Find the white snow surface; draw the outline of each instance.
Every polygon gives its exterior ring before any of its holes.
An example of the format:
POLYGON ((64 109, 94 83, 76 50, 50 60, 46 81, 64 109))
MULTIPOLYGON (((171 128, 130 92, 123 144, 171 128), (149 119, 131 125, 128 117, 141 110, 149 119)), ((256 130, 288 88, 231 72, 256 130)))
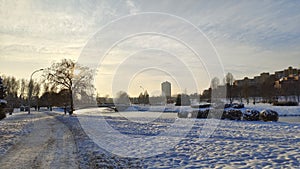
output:
MULTIPOLYGON (((75 111, 75 114, 79 120, 82 116, 95 119, 88 122, 90 128, 94 128, 94 135, 98 132, 106 134, 106 138, 117 138, 109 136, 116 133, 103 131, 103 128, 97 128, 97 118, 104 120, 114 129, 121 134, 126 136, 129 140, 113 139, 108 146, 115 145, 115 152, 107 151, 107 147, 99 146, 103 151, 90 145, 97 142, 90 137, 91 141, 84 139, 80 142, 82 136, 73 130, 72 132, 76 138, 79 151, 85 154, 85 152, 94 152, 90 155, 82 157, 84 161, 87 158, 95 158, 96 167, 112 166, 127 165, 135 163, 137 168, 299 168, 300 164, 300 123, 248 121, 235 121, 212 119, 181 119, 183 123, 179 125, 172 125, 177 119, 177 113, 149 112, 127 112, 117 113, 105 108, 97 108, 95 109, 87 109, 75 111), (136 160, 124 157, 113 158, 112 154, 119 152, 123 152, 121 144, 130 145, 130 153, 134 155, 142 153, 146 154, 155 152, 155 155, 143 157, 136 156, 136 160), (165 132, 170 126, 175 127, 173 131, 185 131, 185 127, 184 122, 193 124, 184 137, 175 133, 169 134, 165 132), (145 140, 159 135, 156 145, 146 141, 146 147, 140 147, 136 138, 145 138, 145 140), (176 144, 170 146, 172 140, 177 140, 176 144), (117 160, 113 160, 121 158, 122 163, 117 160), (101 158, 107 157, 107 160, 101 158), (90 112, 94 112, 91 116, 90 112)), ((0 122, 2 135, 0 147, 1 152, 0 155, 5 155, 8 148, 20 141, 20 138, 27 137, 29 132, 35 126, 24 127, 33 122, 35 115, 29 116, 25 113, 16 113, 0 122)), ((288 111, 289 115, 299 114, 299 106, 295 107, 276 107, 268 105, 250 105, 243 109, 252 108, 259 110, 266 109, 272 109, 284 116, 288 111)), ((63 116, 63 112, 56 112, 62 119, 66 119, 65 123, 75 124, 74 121, 76 117, 63 116)), ((62 125, 53 119, 53 125, 62 125)), ((85 168, 96 168, 87 164, 85 168)), ((181 109, 190 110, 188 106, 181 109)), ((86 130, 82 124, 81 127, 86 130)))
MULTIPOLYGON (((185 137, 174 135, 164 135, 155 143, 159 144, 153 147, 149 146, 145 147, 136 146, 134 150, 130 149, 132 154, 138 154, 142 151, 145 153, 153 153, 153 149, 159 153, 153 156, 140 158, 142 162, 142 167, 149 168, 222 168, 226 167, 235 168, 296 168, 300 167, 300 123, 270 122, 231 121, 227 120, 207 119, 181 119, 194 124, 185 137), (210 134, 208 139, 201 139, 205 133, 212 126, 204 124, 217 124, 217 128, 212 128, 214 131, 210 134), (170 143, 168 137, 175 137, 174 140, 181 140, 169 149, 165 150, 164 147, 168 147, 170 143)), ((127 145, 140 145, 135 138, 143 138, 154 137, 164 132, 176 119, 175 113, 163 113, 156 119, 149 120, 145 119, 145 112, 124 112, 132 115, 126 115, 118 113, 107 112, 99 110, 98 115, 94 109, 74 112, 79 116, 87 116, 94 119, 105 117, 106 122, 114 129, 122 134, 127 136, 128 140, 125 142, 121 139, 111 139, 111 145, 116 145, 115 150, 122 151, 122 144, 127 145), (95 112, 92 116, 87 112, 95 112)), ((98 120, 91 120, 89 124, 89 129, 93 128, 92 134, 106 133, 106 140, 111 135, 116 133, 103 131, 103 128, 97 128, 98 124, 93 124, 98 120)), ((184 126, 176 125, 178 131, 182 130, 184 126)), ((100 147, 107 150, 107 147, 100 145, 100 147)), ((110 137, 115 138, 115 136, 110 137)))
POLYGON ((55 119, 55 117, 47 115, 43 112, 32 111, 30 115, 25 112, 15 112, 3 120, 0 121, 0 169, 35 168, 78 168, 78 164, 76 154, 76 146, 71 132, 64 124, 55 119))

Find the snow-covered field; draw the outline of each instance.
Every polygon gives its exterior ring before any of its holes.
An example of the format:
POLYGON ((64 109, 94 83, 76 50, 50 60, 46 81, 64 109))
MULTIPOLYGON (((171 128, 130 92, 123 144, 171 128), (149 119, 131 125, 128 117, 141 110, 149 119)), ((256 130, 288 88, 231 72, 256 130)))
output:
MULTIPOLYGON (((95 151, 107 154, 111 157, 113 153, 118 154, 120 158, 127 158, 126 156, 136 155, 137 159, 132 162, 131 158, 126 159, 132 163, 138 163, 139 167, 152 168, 207 168, 205 167, 220 168, 228 167, 235 168, 296 168, 300 166, 300 123, 266 122, 230 121, 226 120, 206 119, 180 119, 185 122, 179 124, 193 124, 190 130, 186 130, 183 125, 173 125, 177 119, 172 114, 162 113, 163 117, 147 121, 144 117, 145 112, 124 112, 123 114, 117 113, 98 113, 93 109, 78 111, 78 117, 82 127, 91 140, 99 146, 95 151), (184 137, 180 134, 169 133, 165 132, 171 127, 175 127, 174 131, 188 131, 184 137), (102 123, 106 123, 116 131, 107 130, 102 123), (145 143, 140 143, 142 139, 145 143), (173 141, 177 142, 173 146, 173 141), (154 138, 151 143, 151 138, 154 138), (87 123, 85 124, 84 119, 87 123)), ((98 163, 96 159, 95 163, 98 163)))
MULTIPOLYGON (((299 168, 300 164, 300 123, 248 121, 235 121, 211 119, 178 119, 175 113, 149 112, 130 112, 116 113, 104 108, 97 108, 95 109, 87 109, 75 111, 75 116, 64 116, 62 112, 47 112, 47 113, 66 125, 73 134, 74 140, 76 146, 78 163, 80 168, 227 168, 299 168), (105 125, 109 126, 111 130, 106 130, 105 125)), ((34 123, 34 115, 27 116, 26 113, 15 113, 4 120, 0 122, 0 129, 1 138, 0 147, 2 155, 5 155, 6 149, 15 144, 28 132, 34 123)), ((263 105, 255 105, 255 109, 274 108, 263 105)), ((292 111, 298 112, 298 107, 294 107, 292 111)), ((282 110, 283 106, 277 109, 282 110)))

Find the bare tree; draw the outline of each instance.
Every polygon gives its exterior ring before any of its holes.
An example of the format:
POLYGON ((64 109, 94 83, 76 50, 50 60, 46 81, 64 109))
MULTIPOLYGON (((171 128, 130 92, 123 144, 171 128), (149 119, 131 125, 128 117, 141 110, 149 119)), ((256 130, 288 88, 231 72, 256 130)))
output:
POLYGON ((217 89, 218 85, 219 87, 220 81, 218 77, 214 77, 211 81, 211 88, 213 89, 217 89))
POLYGON ((234 81, 234 78, 232 73, 228 72, 226 75, 225 80, 225 84, 228 84, 232 86, 234 81))
POLYGON ((33 96, 39 96, 41 87, 40 88, 40 84, 37 82, 36 81, 33 85, 33 96))
POLYGON ((69 93, 70 101, 70 114, 72 114, 74 110, 73 90, 75 91, 79 91, 88 89, 93 88, 92 82, 93 78, 93 76, 92 72, 89 68, 85 67, 81 67, 80 65, 76 65, 72 60, 64 59, 60 61, 62 62, 55 63, 47 70, 46 75, 48 81, 58 87, 58 85, 61 89, 67 89, 69 93))
POLYGON ((73 77, 73 92, 74 96, 73 97, 75 102, 77 106, 84 107, 96 106, 97 104, 96 102, 95 89, 94 85, 92 83, 94 79, 93 74, 93 70, 92 70, 87 67, 82 66, 77 64, 75 73, 76 72, 73 77))
POLYGON ((19 81, 20 85, 20 92, 19 97, 20 99, 24 99, 25 95, 25 90, 26 92, 28 85, 27 87, 28 81, 27 83, 25 79, 22 79, 19 81))
POLYGON ((34 82, 32 85, 32 95, 34 99, 34 103, 35 109, 39 109, 39 98, 41 87, 39 86, 41 86, 38 82, 34 82))
POLYGON ((19 102, 18 95, 19 84, 18 79, 17 81, 15 77, 11 77, 9 76, 7 77, 3 76, 3 85, 7 87, 7 94, 6 99, 8 103, 8 106, 12 108, 15 107, 19 106, 19 102))
POLYGON ((116 98, 114 100, 115 104, 128 105, 130 105, 131 101, 130 103, 129 95, 125 92, 123 91, 119 91, 116 95, 116 98))
POLYGON ((48 83, 44 83, 43 86, 43 88, 44 92, 48 92, 50 87, 49 88, 49 84, 48 83))
POLYGON ((225 84, 226 84, 228 93, 227 95, 229 96, 227 96, 229 99, 231 104, 233 102, 232 89, 233 84, 234 82, 234 78, 232 74, 233 73, 228 72, 224 80, 225 84))
POLYGON ((15 77, 13 77, 7 76, 9 77, 4 77, 3 79, 3 83, 6 87, 7 85, 7 95, 10 95, 14 97, 17 97, 18 94, 19 84, 15 77))

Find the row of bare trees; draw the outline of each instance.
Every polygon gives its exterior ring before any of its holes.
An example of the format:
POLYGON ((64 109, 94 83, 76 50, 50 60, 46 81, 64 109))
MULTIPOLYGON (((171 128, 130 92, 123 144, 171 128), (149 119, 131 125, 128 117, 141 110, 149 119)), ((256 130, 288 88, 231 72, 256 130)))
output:
POLYGON ((29 80, 23 79, 18 80, 15 77, 2 75, 3 81, 3 85, 7 87, 6 97, 4 98, 8 101, 8 106, 12 108, 18 107, 22 105, 27 105, 27 101, 29 93, 29 85, 32 90, 31 105, 36 107, 45 106, 49 107, 56 106, 70 106, 70 114, 72 114, 74 107, 74 102, 79 106, 86 106, 94 104, 94 99, 93 95, 95 90, 93 84, 93 71, 86 67, 76 64, 73 60, 64 59, 59 62, 53 63, 50 68, 45 69, 42 76, 39 81, 32 81, 32 84, 29 84, 29 80))
MULTIPOLYGON (((8 105, 6 106, 13 108, 13 107, 17 107, 21 105, 25 104, 26 100, 28 96, 28 87, 29 81, 25 79, 16 79, 16 78, 12 76, 8 76, 2 75, 3 80, 3 84, 6 88, 6 95, 5 99, 8 103, 8 105)), ((34 82, 32 85, 32 95, 34 96, 38 96, 40 93, 41 88, 39 82, 34 82)))

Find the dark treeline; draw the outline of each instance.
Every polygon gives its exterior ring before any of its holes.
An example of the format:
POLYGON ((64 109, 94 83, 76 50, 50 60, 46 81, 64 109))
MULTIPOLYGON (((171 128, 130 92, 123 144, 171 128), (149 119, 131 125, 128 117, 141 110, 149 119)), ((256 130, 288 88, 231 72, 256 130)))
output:
MULTIPOLYGON (((50 83, 44 80, 41 80, 33 82, 31 100, 31 104, 33 107, 37 107, 41 106, 44 107, 57 106, 61 106, 62 101, 60 100, 66 100, 68 103, 68 99, 66 97, 66 93, 64 89, 59 89, 50 83)), ((6 107, 11 108, 17 108, 21 106, 27 106, 28 102, 29 84, 29 80, 23 79, 18 79, 12 76, 8 76, 2 75, 3 82, 3 86, 5 86, 6 90, 3 100, 4 98, 7 102, 7 103, 6 107)))
POLYGON ((1 75, 3 85, 5 89, 3 96, 3 99, 7 101, 6 108, 18 108, 22 106, 28 106, 29 90, 29 86, 31 86, 31 93, 30 102, 31 107, 35 107, 37 110, 40 107, 47 107, 52 110, 52 106, 63 107, 68 107, 71 115, 74 109, 74 102, 79 106, 90 104, 93 102, 94 85, 92 85, 93 77, 93 71, 85 67, 81 66, 77 64, 71 60, 64 59, 59 62, 52 64, 51 67, 44 69, 42 76, 40 76, 38 81, 32 80, 31 84, 28 79, 18 79, 12 76, 1 75), (76 69, 76 75, 74 72, 76 69))

